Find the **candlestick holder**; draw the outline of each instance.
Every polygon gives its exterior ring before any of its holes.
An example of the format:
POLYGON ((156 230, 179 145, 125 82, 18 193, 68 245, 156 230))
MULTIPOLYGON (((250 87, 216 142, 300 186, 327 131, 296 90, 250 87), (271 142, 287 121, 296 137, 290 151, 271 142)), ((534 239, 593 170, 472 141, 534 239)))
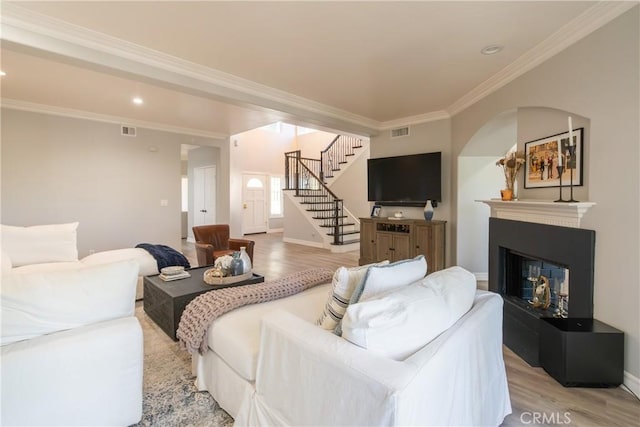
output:
POLYGON ((575 169, 575 161, 576 163, 575 154, 576 146, 571 144, 568 148, 570 159, 567 163, 567 166, 570 171, 570 198, 567 202, 579 202, 573 198, 573 177, 575 169))
POLYGON ((564 170, 564 166, 558 164, 557 169, 559 176, 560 183, 559 186, 559 199, 558 199, 553 202, 567 202, 567 200, 563 199, 562 194, 562 175, 564 170))
POLYGON ((560 294, 558 297, 558 306, 554 314, 554 317, 561 318, 567 318, 568 316, 567 305, 568 299, 568 295, 564 294, 560 294))

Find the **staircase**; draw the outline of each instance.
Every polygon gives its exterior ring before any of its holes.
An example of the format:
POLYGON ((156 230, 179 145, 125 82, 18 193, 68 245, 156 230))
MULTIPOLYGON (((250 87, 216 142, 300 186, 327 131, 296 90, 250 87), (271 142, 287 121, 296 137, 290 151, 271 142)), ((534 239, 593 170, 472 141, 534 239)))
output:
POLYGON ((345 208, 343 201, 328 188, 327 182, 348 163, 349 157, 355 156, 355 150, 362 147, 362 141, 358 138, 342 135, 338 135, 321 153, 321 159, 302 158, 300 150, 285 153, 285 190, 291 191, 295 201, 305 212, 310 221, 323 238, 323 242, 328 243, 333 251, 354 250, 359 242, 359 220, 345 208), (339 246, 342 250, 333 250, 339 246))

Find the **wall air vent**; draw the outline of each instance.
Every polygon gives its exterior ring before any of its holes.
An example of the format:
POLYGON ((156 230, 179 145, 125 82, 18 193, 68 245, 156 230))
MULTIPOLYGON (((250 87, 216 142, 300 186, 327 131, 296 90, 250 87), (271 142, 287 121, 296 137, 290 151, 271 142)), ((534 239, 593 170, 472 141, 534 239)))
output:
POLYGON ((134 127, 122 125, 121 128, 121 134, 124 136, 136 137, 136 128, 134 127))
POLYGON ((407 126, 407 127, 398 128, 394 129, 391 129, 391 138, 397 138, 402 137, 409 136, 409 127, 407 126))

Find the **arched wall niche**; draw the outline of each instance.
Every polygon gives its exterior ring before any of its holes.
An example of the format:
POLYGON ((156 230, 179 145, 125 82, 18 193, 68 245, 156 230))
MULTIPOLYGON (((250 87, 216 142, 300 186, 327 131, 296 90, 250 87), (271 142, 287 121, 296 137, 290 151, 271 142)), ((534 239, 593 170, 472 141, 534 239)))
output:
MULTIPOLYGON (((488 277, 488 228, 489 206, 475 201, 499 197, 499 190, 505 186, 502 170, 496 165, 496 161, 515 146, 517 150, 525 151, 525 143, 568 131, 568 116, 572 117, 573 129, 584 128, 583 139, 583 186, 574 187, 574 197, 578 200, 588 200, 589 133, 590 121, 582 116, 559 109, 548 107, 520 107, 506 110, 494 116, 481 125, 462 148, 457 158, 457 214, 456 253, 457 264, 473 272, 483 286, 488 277)), ((516 181, 516 195, 521 199, 553 200, 558 197, 559 187, 524 189, 524 168, 522 168, 516 181)), ((568 195, 569 190, 565 187, 563 194, 568 195)))

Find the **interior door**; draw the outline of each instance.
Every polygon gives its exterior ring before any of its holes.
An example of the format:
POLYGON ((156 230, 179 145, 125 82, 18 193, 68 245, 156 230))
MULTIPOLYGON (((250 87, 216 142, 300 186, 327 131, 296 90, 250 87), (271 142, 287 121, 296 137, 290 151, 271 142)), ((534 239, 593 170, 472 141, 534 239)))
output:
POLYGON ((252 174, 243 174, 243 234, 267 232, 267 220, 266 185, 267 179, 266 175, 252 174))
POLYGON ((194 209, 193 216, 194 226, 209 224, 215 224, 216 218, 216 166, 207 166, 205 167, 194 168, 194 209))

